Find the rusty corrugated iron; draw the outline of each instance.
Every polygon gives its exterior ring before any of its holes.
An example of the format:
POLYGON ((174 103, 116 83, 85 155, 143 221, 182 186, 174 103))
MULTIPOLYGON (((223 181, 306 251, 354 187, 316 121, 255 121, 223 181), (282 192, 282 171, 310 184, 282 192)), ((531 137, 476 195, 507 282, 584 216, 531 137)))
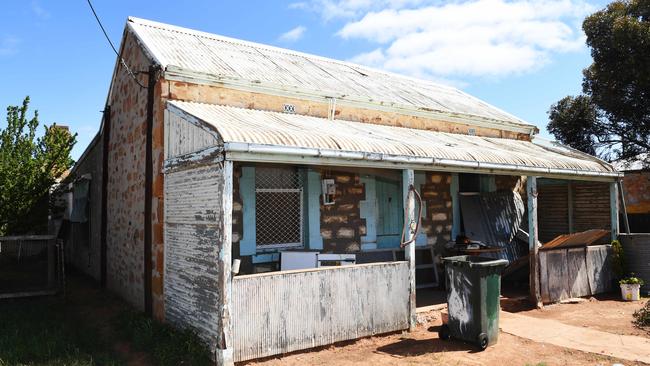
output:
POLYGON ((533 131, 534 126, 455 88, 387 72, 351 63, 245 41, 138 18, 130 17, 128 24, 154 58, 164 67, 181 71, 190 71, 199 76, 214 78, 226 81, 242 81, 279 90, 298 90, 309 91, 316 95, 378 103, 384 106, 405 106, 424 111, 438 111, 451 116, 473 116, 533 131))
MULTIPOLYGON (((323 149, 338 151, 443 159, 453 161, 501 164, 517 167, 547 168, 594 172, 610 172, 614 169, 597 161, 578 156, 572 153, 554 150, 526 141, 465 135, 339 120, 332 120, 316 117, 192 102, 171 101, 167 104, 185 113, 190 117, 198 119, 217 132, 224 143, 248 143, 275 146, 323 149)), ((176 140, 180 141, 185 138, 179 136, 176 140)))
POLYGON ((466 235, 473 240, 479 241, 488 246, 502 248, 504 249, 497 252, 480 254, 486 256, 502 259, 507 259, 510 263, 527 254, 524 250, 513 241, 522 222, 525 209, 524 203, 521 197, 517 192, 509 191, 500 191, 471 195, 460 195, 460 201, 466 235))
POLYGON ((562 248, 580 247, 594 245, 605 244, 609 242, 610 230, 594 229, 577 233, 561 235, 543 245, 539 250, 546 250, 562 248))

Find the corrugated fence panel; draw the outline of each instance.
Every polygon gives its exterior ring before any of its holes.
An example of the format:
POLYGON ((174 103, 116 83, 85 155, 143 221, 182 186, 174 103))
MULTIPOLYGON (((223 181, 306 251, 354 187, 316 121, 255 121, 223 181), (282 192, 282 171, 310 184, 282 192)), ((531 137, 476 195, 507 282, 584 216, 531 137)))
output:
POLYGON ((196 329, 199 335, 213 347, 220 338, 221 334, 217 308, 219 297, 217 286, 219 245, 222 239, 222 228, 218 225, 221 215, 218 197, 222 194, 223 187, 219 184, 221 171, 217 166, 204 167, 170 172, 165 176, 165 258, 164 287, 166 320, 182 328, 189 326, 196 329))
POLYGON ((235 277, 233 283, 234 360, 242 361, 300 350, 376 334, 400 330, 408 328, 409 271, 407 262, 393 262, 301 271, 279 272, 235 277))

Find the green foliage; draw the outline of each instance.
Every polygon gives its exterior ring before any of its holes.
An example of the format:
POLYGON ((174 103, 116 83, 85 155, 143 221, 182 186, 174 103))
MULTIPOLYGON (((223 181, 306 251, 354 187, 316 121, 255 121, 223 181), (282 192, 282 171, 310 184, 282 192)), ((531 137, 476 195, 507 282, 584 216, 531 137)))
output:
POLYGON ((43 223, 37 221, 43 215, 35 215, 34 211, 39 203, 44 207, 41 211, 47 212, 47 196, 50 188, 61 175, 72 166, 73 162, 70 156, 70 152, 76 141, 76 135, 71 135, 67 129, 58 128, 55 124, 44 127, 44 134, 37 138, 37 129, 39 125, 37 110, 32 118, 28 118, 29 97, 26 97, 21 106, 8 106, 7 111, 7 125, 5 129, 0 129, 0 235, 7 234, 20 234, 38 231, 38 225, 43 223))
POLYGON ((562 143, 569 146, 592 155, 596 155, 596 149, 597 145, 594 136, 600 117, 599 112, 589 97, 582 95, 576 97, 568 96, 564 98, 552 105, 548 113, 550 122, 547 127, 548 131, 552 134, 562 143))
POLYGON ((624 158, 634 160, 639 154, 650 151, 650 2, 643 0, 618 0, 609 4, 606 8, 587 17, 583 23, 583 29, 587 37, 586 41, 591 50, 593 63, 583 71, 583 96, 566 98, 557 103, 560 107, 551 108, 551 112, 555 111, 561 118, 551 118, 549 129, 560 141, 564 141, 579 149, 585 149, 590 140, 603 152, 603 157, 612 160, 624 158), (597 109, 598 113, 593 113, 593 108, 597 109))
POLYGON ((633 324, 640 328, 649 327, 650 327, 650 300, 648 300, 643 308, 639 309, 639 310, 634 312, 633 316, 634 320, 633 319, 633 324))
POLYGON ((612 270, 614 274, 616 279, 622 279, 626 272, 624 256, 624 253, 622 245, 618 240, 614 240, 611 244, 612 244, 612 256, 611 260, 612 266, 612 270))
POLYGON ((119 315, 117 327, 122 332, 121 336, 132 343, 135 349, 149 352, 157 364, 162 366, 189 365, 212 365, 210 355, 207 347, 198 337, 195 332, 189 329, 179 331, 165 324, 160 323, 139 313, 128 311, 119 315))
POLYGON ((637 285, 643 286, 644 282, 641 278, 635 277, 633 273, 632 276, 624 278, 619 281, 619 284, 623 285, 624 284, 635 285, 639 284, 637 285))

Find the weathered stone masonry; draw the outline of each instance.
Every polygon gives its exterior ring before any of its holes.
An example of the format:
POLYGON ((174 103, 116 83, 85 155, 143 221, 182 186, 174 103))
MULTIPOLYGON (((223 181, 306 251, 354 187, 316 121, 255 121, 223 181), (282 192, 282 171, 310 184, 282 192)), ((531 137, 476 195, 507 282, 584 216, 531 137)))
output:
MULTIPOLYGON (((119 64, 113 82, 113 89, 109 104, 111 108, 111 132, 108 156, 108 180, 107 184, 108 196, 106 211, 107 215, 107 284, 110 289, 116 292, 138 309, 144 310, 144 269, 143 265, 144 233, 144 204, 146 109, 147 90, 138 86, 119 64)), ((131 34, 127 31, 123 47, 123 57, 133 70, 146 70, 150 63, 131 34)))

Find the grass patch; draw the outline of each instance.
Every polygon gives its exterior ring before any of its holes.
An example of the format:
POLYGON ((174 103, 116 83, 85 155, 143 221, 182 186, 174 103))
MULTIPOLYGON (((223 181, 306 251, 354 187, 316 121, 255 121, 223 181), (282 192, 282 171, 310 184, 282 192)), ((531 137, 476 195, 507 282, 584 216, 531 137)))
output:
POLYGON ((82 278, 69 277, 68 297, 46 297, 10 300, 0 300, 0 366, 116 366, 131 363, 166 366, 187 365, 198 366, 211 365, 210 354, 207 347, 192 330, 178 331, 168 325, 160 323, 132 310, 116 297, 97 288, 95 284, 82 278))
POLYGON ((210 354, 206 346, 192 330, 177 330, 165 324, 160 323, 133 311, 125 311, 118 316, 116 325, 122 338, 130 341, 135 350, 149 352, 156 364, 163 366, 188 365, 211 365, 210 354))
POLYGON ((82 322, 78 322, 76 317, 66 306, 65 302, 58 298, 41 298, 0 302, 0 366, 18 365, 59 366, 67 365, 74 366, 99 365, 121 365, 122 361, 111 352, 106 340, 99 336, 96 330, 82 322))

